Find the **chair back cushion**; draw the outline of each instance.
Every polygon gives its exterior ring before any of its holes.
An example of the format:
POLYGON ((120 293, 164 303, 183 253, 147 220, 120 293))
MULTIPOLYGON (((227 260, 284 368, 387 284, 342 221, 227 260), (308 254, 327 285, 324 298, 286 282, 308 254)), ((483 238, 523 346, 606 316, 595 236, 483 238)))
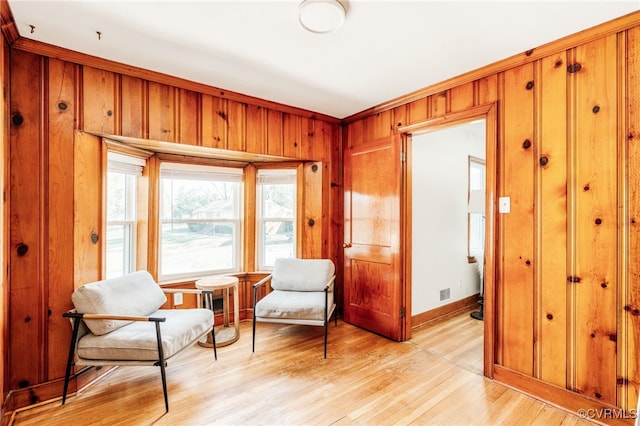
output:
MULTIPOLYGON (((147 271, 138 271, 123 276, 86 284, 76 289, 72 295, 72 301, 77 311, 81 313, 121 315, 147 316, 160 308, 167 300, 163 291, 147 271)), ((92 333, 96 335, 103 335, 131 323, 131 321, 111 320, 86 320, 85 323, 92 333)))
POLYGON ((278 258, 275 261, 272 273, 271 286, 275 290, 298 291, 323 291, 328 282, 335 272, 335 267, 333 263, 330 259, 307 259, 285 258, 278 258))

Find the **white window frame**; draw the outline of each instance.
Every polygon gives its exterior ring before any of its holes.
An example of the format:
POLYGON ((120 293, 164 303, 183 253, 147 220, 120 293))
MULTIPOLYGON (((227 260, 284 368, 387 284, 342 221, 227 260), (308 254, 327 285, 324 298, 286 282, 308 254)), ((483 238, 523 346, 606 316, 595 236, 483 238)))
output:
POLYGON ((295 257, 297 246, 297 233, 298 229, 297 224, 297 168, 284 168, 282 169, 259 169, 257 174, 256 189, 256 259, 259 270, 267 271, 272 270, 273 266, 266 264, 265 257, 265 252, 264 229, 267 222, 277 222, 290 221, 293 223, 292 256, 295 257), (269 184, 276 184, 279 183, 294 184, 293 205, 293 215, 290 217, 273 217, 265 218, 264 215, 263 191, 260 185, 269 184))
MULTIPOLYGON (((115 173, 124 175, 125 179, 125 194, 124 198, 125 206, 124 219, 113 220, 109 220, 107 207, 107 212, 106 229, 112 226, 120 226, 124 228, 123 236, 124 240, 123 247, 123 274, 129 273, 136 270, 136 249, 138 220, 137 215, 137 181, 138 177, 142 176, 143 170, 147 162, 143 159, 109 151, 107 155, 108 159, 107 164, 107 174, 115 173)), ((105 278, 112 278, 116 276, 109 274, 109 269, 108 256, 106 256, 108 239, 105 238, 105 278)), ((109 192, 107 189, 105 204, 109 203, 108 196, 109 192)))
MULTIPOLYGON (((485 224, 485 213, 478 213, 468 212, 468 256, 471 258, 484 255, 485 224), (472 248, 472 239, 476 239, 482 242, 481 247, 477 249, 472 248), (480 232, 480 235, 474 238, 474 233, 480 232)), ((468 163, 468 189, 470 194, 474 191, 486 191, 485 185, 486 179, 486 164, 485 160, 473 156, 469 156, 468 163)))
POLYGON ((197 165, 180 163, 163 162, 160 166, 160 180, 159 184, 160 198, 159 208, 158 269, 159 281, 163 282, 184 279, 198 278, 203 276, 239 272, 242 247, 242 230, 243 216, 242 205, 243 183, 243 169, 212 166, 197 165), (163 225, 167 224, 196 223, 212 223, 230 223, 234 225, 232 259, 232 267, 224 269, 216 269, 170 274, 163 274, 162 269, 162 246, 163 240, 162 233, 163 225), (236 218, 230 219, 226 218, 180 219, 171 218, 166 220, 163 216, 162 193, 162 180, 169 175, 183 179, 206 180, 232 182, 238 182, 238 187, 233 201, 234 205, 234 210, 237 214, 236 218))

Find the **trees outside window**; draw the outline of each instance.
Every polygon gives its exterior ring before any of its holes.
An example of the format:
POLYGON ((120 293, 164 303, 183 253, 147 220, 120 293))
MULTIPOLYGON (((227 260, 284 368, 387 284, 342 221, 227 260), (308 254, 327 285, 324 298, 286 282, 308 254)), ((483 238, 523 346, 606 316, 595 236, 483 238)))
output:
POLYGON ((241 195, 242 169, 227 168, 168 163, 163 163, 161 167, 160 196, 160 250, 159 275, 161 280, 177 278, 195 277, 215 273, 235 272, 239 270, 239 258, 241 243, 241 211, 240 207, 241 195))
POLYGON ((137 219, 136 215, 137 181, 138 177, 142 175, 143 168, 146 164, 145 160, 109 152, 108 157, 108 166, 106 192, 106 240, 105 273, 107 278, 111 278, 124 275, 135 270, 136 248, 136 237, 137 219))
POLYGON ((295 257, 296 251, 296 169, 266 169, 258 171, 257 204, 257 254, 259 269, 268 270, 272 268, 276 258, 288 258, 295 257))

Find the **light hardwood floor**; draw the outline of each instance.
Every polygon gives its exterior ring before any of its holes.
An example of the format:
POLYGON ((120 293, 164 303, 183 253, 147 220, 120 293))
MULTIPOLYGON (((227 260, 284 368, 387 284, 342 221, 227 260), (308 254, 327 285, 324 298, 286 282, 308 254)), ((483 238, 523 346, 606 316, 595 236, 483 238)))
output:
POLYGON ((225 425, 393 425, 397 424, 488 425, 507 424, 559 425, 594 424, 576 416, 482 377, 482 322, 471 319, 467 311, 415 329, 411 340, 403 343, 394 342, 340 321, 336 329, 331 323, 327 360, 322 358, 322 328, 258 323, 256 353, 251 353, 251 322, 242 323, 240 341, 219 349, 217 362, 213 360, 211 349, 194 346, 171 362, 167 369, 170 411, 165 415, 159 371, 150 367, 124 367, 117 369, 76 395, 72 395, 63 407, 58 400, 15 413, 13 424, 18 425, 225 425))

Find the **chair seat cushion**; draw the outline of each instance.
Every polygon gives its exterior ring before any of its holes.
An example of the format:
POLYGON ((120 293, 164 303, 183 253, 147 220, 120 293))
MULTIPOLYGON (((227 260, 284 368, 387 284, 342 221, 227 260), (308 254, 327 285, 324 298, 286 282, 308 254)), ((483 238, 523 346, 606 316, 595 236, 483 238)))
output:
MULTIPOLYGON (((149 361, 158 360, 155 322, 137 321, 103 335, 97 336, 90 333, 79 339, 77 352, 80 358, 98 360, 112 360, 149 361)), ((213 327, 213 312, 208 309, 197 308, 193 309, 158 310, 148 316, 155 317, 165 317, 166 321, 160 323, 164 358, 168 359, 185 347, 195 341, 213 327)))
MULTIPOLYGON (((261 318, 300 320, 310 320, 323 321, 323 317, 325 312, 325 291, 313 292, 309 291, 301 292, 278 290, 274 290, 263 298, 256 304, 255 311, 256 317, 261 318)), ((328 307, 333 306, 333 293, 329 293, 328 307)))

